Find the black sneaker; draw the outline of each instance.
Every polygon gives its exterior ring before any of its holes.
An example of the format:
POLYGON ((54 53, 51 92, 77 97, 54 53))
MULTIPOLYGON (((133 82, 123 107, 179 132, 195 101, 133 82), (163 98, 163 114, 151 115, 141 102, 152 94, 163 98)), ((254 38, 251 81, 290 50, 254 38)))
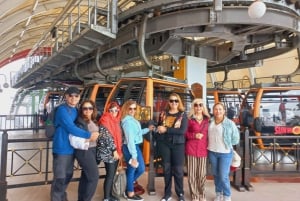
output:
POLYGON ((132 195, 134 196, 130 197, 127 195, 127 200, 130 201, 143 201, 144 199, 137 195, 132 195))
POLYGON ((112 195, 111 195, 109 199, 109 201, 120 201, 120 199, 112 195))
POLYGON ((179 198, 178 196, 178 201, 185 201, 184 195, 182 194, 180 194, 179 198))
POLYGON ((136 197, 140 199, 145 200, 139 195, 135 194, 136 197))

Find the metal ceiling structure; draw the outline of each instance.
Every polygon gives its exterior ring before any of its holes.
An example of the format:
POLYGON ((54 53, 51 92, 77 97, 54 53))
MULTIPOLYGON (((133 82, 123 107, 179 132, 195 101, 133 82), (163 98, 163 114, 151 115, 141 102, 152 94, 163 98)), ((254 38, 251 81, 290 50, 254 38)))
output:
POLYGON ((27 56, 27 63, 14 79, 14 88, 35 88, 51 86, 55 83, 76 82, 82 82, 94 79, 109 81, 121 76, 120 72, 129 72, 137 69, 158 74, 171 74, 170 66, 176 63, 176 59, 181 56, 193 56, 207 59, 207 72, 211 73, 252 67, 259 64, 261 60, 273 57, 293 50, 299 46, 299 10, 299 1, 285 0, 272 0, 264 1, 268 9, 263 17, 252 20, 248 15, 248 7, 254 1, 244 0, 240 1, 224 0, 118 0, 77 0, 62 1, 58 0, 12 0, 0 2, 0 46, 0 66, 18 58, 27 56))

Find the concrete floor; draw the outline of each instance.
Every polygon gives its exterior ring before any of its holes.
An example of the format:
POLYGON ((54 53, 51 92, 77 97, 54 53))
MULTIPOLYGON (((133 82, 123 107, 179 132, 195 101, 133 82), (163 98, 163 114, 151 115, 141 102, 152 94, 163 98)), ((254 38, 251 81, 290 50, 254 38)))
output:
MULTIPOLYGON (((300 183, 290 183, 268 182, 265 181, 261 182, 250 183, 254 186, 254 191, 239 192, 232 187, 232 200, 235 201, 299 201, 300 197, 300 183)), ((28 187, 8 190, 8 201, 49 201, 50 185, 43 185, 45 186, 28 187)), ((164 186, 162 176, 156 179, 155 188, 156 186, 156 195, 149 195, 146 193, 142 196, 145 201, 159 201, 163 195, 163 190, 164 186)), ((72 182, 68 188, 68 193, 69 201, 77 201, 77 190, 78 182, 72 182)), ((207 201, 212 201, 214 197, 214 185, 212 180, 207 180, 207 201)), ((102 191, 103 179, 100 179, 98 186, 97 191, 92 201, 102 201, 103 197, 102 191)), ((191 201, 187 183, 187 179, 185 177, 185 195, 186 201, 191 201)), ((146 187, 147 183, 147 172, 139 179, 139 183, 146 187)), ((177 201, 177 197, 173 195, 173 201, 177 201)), ((123 198, 120 200, 125 201, 125 199, 123 198)))
MULTIPOLYGON (((233 188, 232 189, 232 200, 235 201, 300 201, 300 179, 296 177, 293 177, 287 180, 283 179, 270 180, 264 179, 258 179, 256 178, 255 182, 251 183, 255 191, 250 191, 240 192, 233 188)), ((9 189, 7 193, 8 201, 50 201, 49 191, 50 193, 50 185, 44 185, 42 186, 27 187, 21 188, 9 189)), ((162 177, 157 177, 155 181, 156 195, 149 195, 146 192, 142 197, 147 201, 159 201, 163 195, 164 183, 162 177)), ((68 193, 69 201, 77 201, 77 192, 78 182, 72 182, 68 188, 68 193)), ((212 201, 215 195, 214 190, 214 185, 212 180, 207 180, 207 201, 212 201)), ((99 179, 97 191, 92 201, 102 201, 103 197, 102 189, 103 183, 103 179, 99 179)), ((186 177, 184 181, 185 195, 186 201, 191 201, 190 195, 186 177)), ((147 172, 139 179, 139 183, 146 187, 147 185, 147 172)), ((28 135, 38 137, 34 134, 24 132, 15 136, 20 137, 28 137, 28 135)), ((178 200, 173 190, 174 195, 172 200, 174 201, 178 200)), ((35 176, 32 176, 31 179, 35 179, 35 176)), ((125 201, 125 199, 123 198, 120 200, 125 201)))

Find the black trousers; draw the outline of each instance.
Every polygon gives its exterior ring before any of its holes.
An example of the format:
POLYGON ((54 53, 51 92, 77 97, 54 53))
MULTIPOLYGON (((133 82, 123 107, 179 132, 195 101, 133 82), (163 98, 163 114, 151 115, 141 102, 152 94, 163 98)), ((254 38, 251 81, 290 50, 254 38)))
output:
POLYGON ((98 166, 96 160, 96 147, 92 147, 87 150, 75 150, 75 157, 77 160, 82 169, 81 176, 79 181, 78 192, 78 201, 91 201, 96 190, 99 178, 99 171, 98 166))
POLYGON ((104 199, 110 199, 108 198, 112 197, 112 191, 114 176, 115 176, 119 161, 118 159, 117 161, 116 161, 112 163, 105 163, 105 167, 106 173, 104 181, 103 189, 104 193, 104 199))
POLYGON ((171 195, 172 183, 172 176, 174 176, 175 190, 177 196, 183 195, 184 194, 183 185, 184 171, 183 166, 184 168, 185 152, 185 144, 173 144, 169 142, 162 141, 158 141, 157 143, 159 155, 162 157, 162 162, 164 173, 164 177, 165 187, 164 191, 166 197, 170 197, 171 195))

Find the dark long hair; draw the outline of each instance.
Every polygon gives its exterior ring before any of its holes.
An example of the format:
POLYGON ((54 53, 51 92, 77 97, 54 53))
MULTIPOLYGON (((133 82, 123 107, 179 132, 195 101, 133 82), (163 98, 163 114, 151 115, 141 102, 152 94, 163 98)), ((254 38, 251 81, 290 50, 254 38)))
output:
POLYGON ((83 112, 83 108, 82 110, 84 104, 86 103, 90 103, 93 107, 93 112, 91 118, 92 121, 96 123, 97 123, 97 113, 98 115, 96 104, 95 105, 94 101, 90 100, 85 100, 80 104, 79 111, 79 116, 83 119, 84 119, 85 122, 88 122, 89 120, 88 118, 84 116, 83 112))

